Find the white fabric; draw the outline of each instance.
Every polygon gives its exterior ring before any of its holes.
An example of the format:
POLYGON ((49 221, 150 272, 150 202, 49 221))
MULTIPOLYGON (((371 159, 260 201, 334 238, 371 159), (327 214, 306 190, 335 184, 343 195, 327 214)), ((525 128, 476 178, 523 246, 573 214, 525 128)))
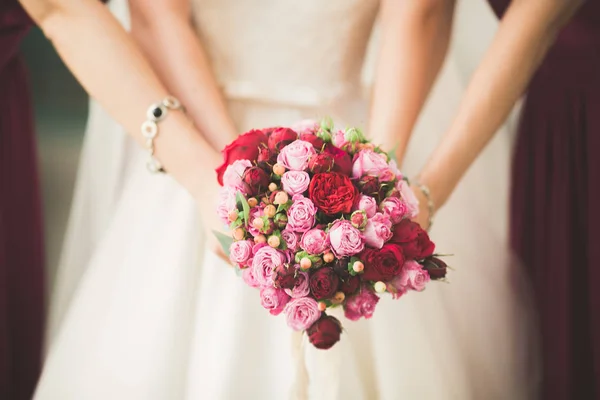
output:
MULTIPOLYGON (((247 287, 229 268, 209 252, 203 252, 194 200, 168 176, 153 176, 145 170, 143 154, 124 134, 93 101, 67 243, 54 290, 50 326, 50 348, 35 400, 283 399, 289 395, 296 371, 291 352, 293 335, 282 317, 274 318, 261 308, 257 291, 247 287)), ((309 377, 309 399, 518 399, 524 397, 515 346, 521 320, 515 320, 514 305, 515 296, 505 258, 509 139, 502 132, 473 167, 439 217, 432 233, 440 252, 453 252, 450 284, 434 283, 422 294, 411 293, 398 301, 383 297, 371 321, 349 322, 336 312, 346 328, 341 341, 332 350, 320 351, 306 345, 305 355, 309 377)), ((366 127, 366 102, 361 99, 361 69, 378 8, 376 0, 277 0, 194 0, 195 23, 229 102, 230 112, 241 131, 330 115, 339 123, 366 127)), ((450 121, 463 90, 451 56, 416 128, 404 168, 410 175, 418 170, 450 121)), ((124 0, 113 0, 113 10, 126 18, 124 0)))

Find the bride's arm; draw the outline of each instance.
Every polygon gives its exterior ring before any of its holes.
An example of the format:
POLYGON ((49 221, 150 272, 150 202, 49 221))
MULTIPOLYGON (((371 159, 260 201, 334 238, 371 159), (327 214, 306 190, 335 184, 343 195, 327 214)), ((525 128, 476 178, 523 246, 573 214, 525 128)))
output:
MULTIPOLYGON (((145 119, 146 111, 149 105, 164 98, 168 93, 130 37, 101 3, 95 0, 19 0, 24 7, 52 42, 59 54, 88 92, 102 104, 107 110, 140 144, 144 145, 144 140, 140 132, 140 125, 145 119)), ((193 127, 181 112, 172 112, 159 126, 160 133, 155 142, 157 157, 172 176, 188 189, 197 199, 201 198, 206 184, 200 177, 205 176, 204 180, 216 181, 212 170, 219 164, 220 156, 193 127)))
POLYGON ((501 23, 492 45, 472 78, 455 120, 420 175, 421 182, 429 186, 435 205, 440 206, 445 202, 460 179, 506 118, 515 103, 525 90, 533 74, 541 62, 562 27, 571 17, 584 0, 513 0, 501 23))
POLYGON ((186 106, 188 113, 196 125, 215 149, 220 150, 233 140, 237 135, 234 125, 229 116, 224 102, 211 70, 206 54, 192 24, 191 13, 191 2, 187 0, 130 0, 131 32, 143 51, 162 80, 176 97, 180 99, 186 106))
POLYGON ((455 0, 429 0, 407 1, 387 0, 382 3, 380 15, 381 21, 381 45, 377 62, 373 95, 371 105, 370 125, 368 132, 373 141, 389 150, 396 149, 395 153, 399 163, 402 161, 409 138, 425 100, 443 63, 448 47, 451 29, 455 0))

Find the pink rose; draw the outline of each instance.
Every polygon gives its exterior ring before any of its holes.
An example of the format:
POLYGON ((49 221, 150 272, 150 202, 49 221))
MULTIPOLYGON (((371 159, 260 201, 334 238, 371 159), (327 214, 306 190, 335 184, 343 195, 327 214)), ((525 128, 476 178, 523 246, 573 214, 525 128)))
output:
POLYGON ((261 299, 261 305, 266 309, 273 315, 279 315, 284 309, 290 298, 282 289, 277 289, 273 287, 267 287, 261 289, 260 293, 261 299))
POLYGON ((308 168, 308 164, 310 157, 316 154, 316 151, 311 143, 300 140, 296 140, 283 148, 279 154, 277 160, 277 162, 289 170, 302 171, 308 168))
POLYGON ((285 242, 287 246, 287 248, 293 251, 297 251, 299 247, 299 239, 297 234, 288 229, 284 229, 281 233, 282 238, 285 242))
POLYGON ((300 247, 306 251, 310 254, 317 255, 324 253, 329 247, 329 240, 326 232, 320 229, 311 229, 303 234, 301 240, 300 247))
POLYGON ((287 229, 301 233, 308 231, 314 226, 315 222, 316 208, 314 204, 310 199, 300 195, 295 195, 293 198, 293 203, 288 211, 288 218, 287 229))
POLYGON ((220 191, 218 198, 217 214, 221 220, 224 224, 228 225, 230 224, 229 215, 230 212, 237 209, 236 200, 236 196, 237 190, 231 187, 224 186, 220 191))
POLYGON ((252 167, 252 163, 248 160, 243 159, 241 160, 237 160, 228 166, 223 176, 223 180, 224 186, 235 188, 243 193, 246 193, 248 188, 246 184, 243 180, 244 173, 246 169, 252 167))
POLYGON ((394 173, 389 168, 380 172, 379 176, 378 177, 380 182, 389 182, 393 181, 396 177, 394 173))
POLYGON ((285 263, 285 255, 279 251, 269 246, 266 246, 259 249, 254 256, 252 265, 254 277, 261 287, 273 286, 273 272, 278 266, 285 263))
POLYGON ((299 134, 297 135, 308 134, 314 134, 318 131, 320 127, 319 123, 313 120, 309 119, 305 119, 293 124, 290 128, 299 134))
POLYGON ((394 225, 399 223, 402 219, 408 215, 408 211, 407 206, 403 201, 397 198, 393 197, 388 197, 381 202, 380 207, 381 211, 386 214, 390 216, 391 220, 394 225))
POLYGON ((319 310, 317 301, 308 297, 304 297, 300 298, 295 298, 288 302, 284 310, 287 317, 287 323, 290 328, 298 331, 307 329, 320 318, 321 314, 319 310))
POLYGON ((287 171, 282 175, 281 181, 284 191, 288 193, 291 196, 304 193, 307 190, 310 183, 310 177, 308 173, 303 171, 287 171))
POLYGON ((383 247, 384 243, 391 239, 393 234, 391 230, 392 226, 392 222, 390 218, 387 214, 380 213, 376 213, 373 217, 369 219, 363 233, 366 244, 374 248, 380 249, 383 247))
POLYGON ((344 220, 337 220, 331 227, 329 231, 329 240, 334 254, 338 257, 350 256, 361 252, 364 248, 364 243, 363 238, 359 230, 353 226, 350 221, 344 220))
POLYGON ((308 273, 303 271, 297 270, 296 275, 297 273, 296 279, 294 283, 294 287, 291 289, 285 289, 286 293, 293 298, 299 298, 308 296, 310 291, 309 282, 309 277, 308 273))
POLYGON ((393 299, 395 300, 400 298, 405 294, 407 293, 408 289, 404 286, 401 283, 400 278, 400 274, 392 279, 392 281, 388 282, 386 286, 386 290, 391 294, 393 299))
POLYGON ((400 274, 396 279, 399 279, 398 284, 411 290, 420 291, 424 290, 426 285, 430 281, 430 277, 427 271, 423 269, 421 265, 415 261, 410 260, 405 263, 400 274))
POLYGON ((376 200, 372 197, 364 195, 365 194, 360 194, 353 210, 364 210, 368 218, 371 218, 377 211, 377 204, 376 200))
POLYGON ((406 181, 400 179, 396 185, 396 189, 400 192, 401 198, 404 202, 406 206, 407 210, 407 215, 409 218, 413 218, 418 215, 419 209, 419 202, 414 193, 406 181))
POLYGON ((332 141, 333 145, 341 149, 348 143, 345 138, 345 132, 342 130, 338 130, 338 131, 333 133, 332 137, 332 141))
POLYGON ((247 261, 251 258, 253 254, 253 250, 254 242, 249 240, 243 240, 232 243, 230 247, 230 260, 235 264, 246 265, 247 261))
POLYGON ((389 169, 388 163, 386 157, 383 155, 367 149, 368 150, 362 150, 355 156, 353 164, 352 174, 354 178, 360 178, 366 175, 371 175, 379 177, 382 174, 389 169))
POLYGON ((249 215, 249 223, 247 227, 249 233, 254 237, 262 234, 259 229, 257 229, 253 226, 253 222, 255 218, 258 218, 263 216, 263 209, 259 207, 255 207, 250 210, 249 215))
POLYGON ((371 318, 375 310, 375 308, 380 298, 364 284, 356 295, 354 295, 347 298, 344 307, 345 317, 352 321, 356 321, 363 317, 367 319, 371 318))
POLYGON ((398 180, 402 180, 403 175, 402 174, 398 167, 398 166, 395 160, 390 160, 390 162, 388 163, 390 171, 393 173, 398 180))
POLYGON ((245 283, 249 286, 255 288, 261 287, 260 286, 259 282, 255 279, 254 272, 253 268, 247 268, 242 270, 242 278, 245 283))

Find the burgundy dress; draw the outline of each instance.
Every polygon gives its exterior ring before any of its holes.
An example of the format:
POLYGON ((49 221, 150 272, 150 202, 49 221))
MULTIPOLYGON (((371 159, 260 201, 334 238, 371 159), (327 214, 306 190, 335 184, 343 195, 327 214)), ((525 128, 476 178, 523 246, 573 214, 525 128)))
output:
POLYGON ((24 65, 18 54, 19 44, 31 25, 31 21, 15 0, 0 0, 0 399, 27 400, 31 398, 40 370, 44 312, 44 281, 42 231, 40 197, 36 164, 36 150, 31 102, 24 65))
MULTIPOLYGON (((511 243, 530 273, 539 311, 544 367, 541 394, 543 400, 575 400, 600 399, 600 153, 600 113, 600 1, 589 0, 562 32, 530 84, 520 123, 514 159, 511 204, 511 243)), ((489 0, 499 16, 506 10, 509 0, 489 0)))

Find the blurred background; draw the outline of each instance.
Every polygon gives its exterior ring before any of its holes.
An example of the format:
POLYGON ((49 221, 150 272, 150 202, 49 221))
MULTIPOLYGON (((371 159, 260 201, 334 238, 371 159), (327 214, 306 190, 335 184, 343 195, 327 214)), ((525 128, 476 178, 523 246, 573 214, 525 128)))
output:
MULTIPOLYGON (((33 92, 37 129, 41 177, 43 187, 47 261, 47 268, 51 283, 57 265, 69 212, 75 176, 87 118, 88 98, 86 94, 69 72, 39 29, 33 29, 21 46, 30 70, 31 85, 33 92)), ((451 56, 457 65, 465 86, 470 76, 489 44, 498 24, 497 20, 486 2, 481 0, 462 0, 458 2, 451 56)))

